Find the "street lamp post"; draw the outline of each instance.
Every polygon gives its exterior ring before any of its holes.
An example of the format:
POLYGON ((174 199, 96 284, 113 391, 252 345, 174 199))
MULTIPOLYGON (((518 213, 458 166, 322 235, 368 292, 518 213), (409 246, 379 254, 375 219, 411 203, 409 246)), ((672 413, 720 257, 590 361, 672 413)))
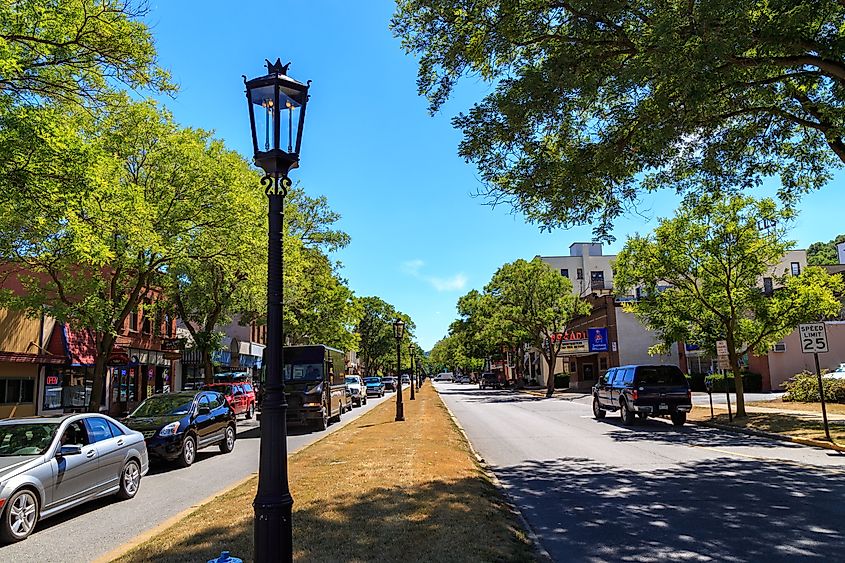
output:
POLYGON ((286 405, 283 376, 283 233, 284 199, 291 185, 288 172, 299 165, 299 155, 310 81, 306 85, 287 76, 288 64, 283 66, 278 58, 274 64, 266 60, 268 74, 248 81, 244 75, 255 164, 264 170, 265 174, 261 181, 269 200, 268 235, 267 326, 267 357, 265 389, 260 426, 261 431, 258 488, 254 503, 254 560, 258 563, 285 561, 292 562, 292 499, 289 488, 287 466, 286 405), (256 121, 256 112, 265 114, 256 121), (283 129, 287 131, 287 139, 282 138, 283 129), (287 150, 282 145, 287 140, 287 150))
POLYGON ((401 341, 404 334, 405 322, 398 318, 393 321, 394 336, 396 340, 397 360, 397 369, 398 383, 396 405, 396 414, 395 421, 404 421, 404 412, 402 396, 401 373, 401 341))
POLYGON ((415 400, 415 385, 414 379, 415 375, 414 370, 414 356, 413 343, 409 341, 409 355, 411 372, 409 377, 410 389, 410 400, 415 400))

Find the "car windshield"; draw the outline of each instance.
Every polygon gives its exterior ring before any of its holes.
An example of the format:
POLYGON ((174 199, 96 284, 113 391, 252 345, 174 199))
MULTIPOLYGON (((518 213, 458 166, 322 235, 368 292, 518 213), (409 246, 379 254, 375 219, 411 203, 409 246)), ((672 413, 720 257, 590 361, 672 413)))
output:
POLYGON ((135 411, 130 414, 130 417, 172 416, 185 415, 191 412, 194 397, 186 395, 175 395, 169 396, 165 395, 161 396, 150 397, 140 404, 135 411))
POLYGON ((357 378, 355 377, 346 377, 345 380, 346 383, 351 384, 358 384, 359 382, 357 378))
POLYGON ((368 384, 376 384, 381 383, 381 379, 377 377, 369 377, 364 379, 364 382, 368 384))
POLYGON ((285 380, 290 381, 318 381, 323 379, 323 373, 322 364, 318 363, 313 363, 309 364, 294 364, 296 365, 287 364, 284 366, 285 380))
POLYGON ((637 369, 637 380, 639 385, 687 385, 686 378, 677 366, 646 366, 637 369))
POLYGON ((14 456, 39 455, 45 452, 52 442, 55 432, 59 426, 59 422, 38 422, 36 423, 16 423, 0 425, 0 456, 14 456))

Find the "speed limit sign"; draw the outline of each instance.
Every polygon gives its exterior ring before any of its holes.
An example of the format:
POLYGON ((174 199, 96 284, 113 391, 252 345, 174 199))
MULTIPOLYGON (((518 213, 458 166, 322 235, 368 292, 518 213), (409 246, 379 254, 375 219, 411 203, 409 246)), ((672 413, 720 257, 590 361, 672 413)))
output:
POLYGON ((799 325, 799 329, 801 344, 802 353, 825 353, 829 351, 825 327, 824 323, 811 323, 809 324, 803 324, 799 325))

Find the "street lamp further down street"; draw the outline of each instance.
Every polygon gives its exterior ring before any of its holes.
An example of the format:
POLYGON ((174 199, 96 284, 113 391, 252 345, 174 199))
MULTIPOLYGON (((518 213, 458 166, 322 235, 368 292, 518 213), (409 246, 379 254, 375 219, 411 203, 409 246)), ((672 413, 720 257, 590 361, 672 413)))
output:
POLYGON ((410 387, 410 400, 415 400, 414 363, 414 351, 413 342, 409 342, 409 349, 410 371, 409 379, 410 387))
POLYGON ((258 488, 254 503, 254 560, 258 563, 285 561, 292 562, 292 499, 289 488, 287 466, 286 404, 282 374, 284 358, 283 351, 283 233, 284 199, 291 185, 288 172, 299 165, 300 148, 310 81, 306 85, 287 76, 288 64, 283 66, 278 58, 274 64, 266 60, 268 74, 248 81, 244 75, 255 164, 265 171, 261 183, 269 200, 267 302, 267 357, 264 399, 262 403, 258 488))
POLYGON ((401 369, 401 342, 404 335, 405 325, 404 321, 398 318, 396 318, 393 323, 394 336, 396 340, 397 360, 397 369, 396 371, 398 380, 396 406, 396 414, 395 421, 404 421, 404 412, 402 396, 401 369))

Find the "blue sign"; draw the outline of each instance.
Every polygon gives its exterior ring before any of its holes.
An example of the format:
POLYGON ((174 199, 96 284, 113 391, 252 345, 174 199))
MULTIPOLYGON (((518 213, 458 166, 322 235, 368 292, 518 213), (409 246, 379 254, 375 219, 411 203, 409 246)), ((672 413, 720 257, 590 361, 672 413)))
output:
POLYGON ((589 328, 588 332, 589 352, 604 352, 608 351, 608 337, 607 328, 589 328))

